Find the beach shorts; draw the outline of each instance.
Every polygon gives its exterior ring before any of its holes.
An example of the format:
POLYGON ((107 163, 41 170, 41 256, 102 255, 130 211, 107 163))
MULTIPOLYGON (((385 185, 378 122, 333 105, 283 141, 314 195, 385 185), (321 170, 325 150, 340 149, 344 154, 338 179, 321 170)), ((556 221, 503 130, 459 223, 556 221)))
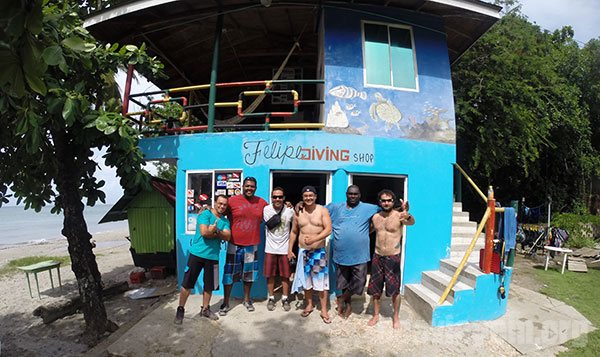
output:
POLYGON ((190 254, 189 256, 187 265, 185 269, 182 285, 185 289, 193 289, 196 283, 200 273, 204 270, 203 289, 207 292, 213 291, 219 289, 219 266, 218 261, 203 258, 190 254))
POLYGON ((279 276, 283 278, 289 278, 291 274, 289 261, 287 255, 265 253, 263 275, 268 278, 271 277, 279 276))
POLYGON ((312 289, 316 291, 322 291, 329 290, 329 278, 327 252, 325 248, 320 248, 312 250, 307 250, 300 248, 298 253, 298 257, 294 279, 292 286, 292 294, 304 290, 308 290, 312 289))
POLYGON ((367 291, 368 294, 379 298, 382 294, 384 285, 385 282, 386 296, 389 297, 400 293, 400 255, 385 256, 381 256, 377 254, 374 254, 371 267, 371 277, 367 291))
POLYGON ((352 295, 362 295, 366 284, 368 267, 366 262, 362 264, 348 266, 336 264, 336 285, 337 289, 345 293, 348 292, 352 295))
POLYGON ((258 268, 257 245, 247 246, 238 246, 229 242, 228 244, 225 267, 224 268, 223 285, 230 285, 238 281, 253 282, 258 278, 258 268))

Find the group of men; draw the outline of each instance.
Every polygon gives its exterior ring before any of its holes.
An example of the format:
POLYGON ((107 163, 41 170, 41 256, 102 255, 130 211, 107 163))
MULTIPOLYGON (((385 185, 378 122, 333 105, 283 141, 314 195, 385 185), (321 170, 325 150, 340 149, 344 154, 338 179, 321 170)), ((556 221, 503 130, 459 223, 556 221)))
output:
POLYGON ((218 313, 224 317, 230 310, 230 298, 233 284, 242 280, 244 291, 243 306, 249 311, 255 310, 250 294, 252 284, 258 277, 258 249, 261 223, 265 222, 265 245, 263 273, 267 280, 268 294, 267 309, 271 311, 276 308, 274 292, 275 278, 281 277, 282 292, 281 305, 286 312, 290 310, 290 293, 304 292, 305 304, 300 316, 307 317, 314 311, 313 291, 318 292, 321 309, 320 317, 325 324, 332 323, 328 310, 329 274, 330 265, 325 239, 331 234, 332 259, 335 265, 337 290, 341 292, 337 297, 337 314, 346 319, 352 312, 351 299, 353 295, 362 295, 367 281, 367 263, 372 260, 371 277, 367 292, 374 300, 374 313, 367 325, 372 326, 378 322, 384 285, 387 295, 393 299, 393 328, 399 328, 400 288, 400 256, 403 226, 415 224, 414 218, 409 212, 408 202, 400 200, 396 206, 396 195, 391 190, 383 190, 378 193, 379 206, 360 201, 361 195, 357 185, 349 186, 346 193, 346 201, 325 206, 317 204, 317 190, 312 186, 305 186, 302 190, 302 201, 293 209, 285 200, 285 191, 280 187, 273 188, 271 195, 271 205, 256 195, 256 179, 248 176, 242 183, 243 194, 231 197, 217 196, 214 207, 205 210, 198 216, 196 233, 191 243, 190 252, 181 288, 175 323, 182 324, 187 299, 197 280, 200 273, 204 269, 204 284, 202 316, 215 320, 219 317, 210 310, 210 300, 213 290, 218 290, 219 280, 218 258, 221 241, 228 241, 223 280, 224 298, 218 313), (375 253, 371 258, 369 233, 374 230, 376 234, 375 253), (293 280, 290 288, 291 265, 297 261, 293 280), (298 254, 293 253, 296 240, 298 244, 298 254))

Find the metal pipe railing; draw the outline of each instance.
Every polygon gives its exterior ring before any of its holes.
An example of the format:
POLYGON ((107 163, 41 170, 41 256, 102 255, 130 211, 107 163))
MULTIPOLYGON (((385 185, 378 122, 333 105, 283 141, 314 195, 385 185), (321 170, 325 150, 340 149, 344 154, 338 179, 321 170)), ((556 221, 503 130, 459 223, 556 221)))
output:
POLYGON ((485 212, 483 217, 473 238, 470 244, 454 274, 449 284, 444 291, 439 300, 437 304, 442 304, 446 299, 449 293, 454 286, 466 264, 470 255, 475 247, 477 240, 482 232, 485 225, 487 221, 490 216, 490 211, 488 207, 485 212))
POLYGON ((454 165, 473 187, 478 194, 483 198, 487 206, 485 213, 471 242, 453 276, 450 282, 439 299, 438 304, 442 304, 446 299, 449 293, 456 283, 468 260, 468 258, 472 253, 477 241, 485 226, 486 226, 486 237, 484 253, 484 273, 489 274, 491 270, 493 251, 493 242, 495 218, 495 212, 504 212, 504 208, 496 207, 495 202, 493 188, 490 186, 488 190, 488 194, 487 198, 474 182, 458 164, 454 162, 454 165))

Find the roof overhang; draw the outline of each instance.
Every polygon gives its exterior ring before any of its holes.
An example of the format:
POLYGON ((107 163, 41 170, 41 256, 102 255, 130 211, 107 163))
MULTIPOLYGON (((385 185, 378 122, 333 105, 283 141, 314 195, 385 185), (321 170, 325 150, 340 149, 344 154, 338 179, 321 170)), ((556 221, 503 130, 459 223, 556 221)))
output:
POLYGON ((84 26, 100 41, 139 44, 145 42, 152 54, 158 56, 165 65, 165 72, 170 79, 156 81, 159 87, 164 88, 209 83, 217 15, 224 14, 224 28, 222 34, 219 81, 268 79, 274 68, 278 68, 296 41, 300 43, 300 48, 295 50, 288 65, 306 68, 317 64, 318 23, 321 6, 346 7, 367 6, 384 6, 442 18, 447 39, 450 62, 454 63, 482 35, 499 19, 501 7, 478 0, 383 0, 313 1, 293 0, 289 1, 269 0, 146 0, 142 1, 128 1, 95 13, 86 19, 84 26))

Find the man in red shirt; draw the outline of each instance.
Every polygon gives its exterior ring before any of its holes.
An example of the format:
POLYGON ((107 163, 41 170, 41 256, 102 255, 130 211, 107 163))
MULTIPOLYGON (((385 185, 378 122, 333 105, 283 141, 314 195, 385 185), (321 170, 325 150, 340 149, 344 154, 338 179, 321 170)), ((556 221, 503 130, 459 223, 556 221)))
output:
POLYGON ((224 302, 220 307, 219 314, 224 317, 230 309, 229 302, 233 283, 243 280, 244 288, 244 300, 243 304, 250 312, 255 310, 250 295, 251 286, 258 276, 258 264, 257 249, 260 242, 260 227, 263 217, 263 208, 269 204, 263 199, 255 195, 256 187, 256 178, 248 177, 243 180, 243 194, 229 198, 231 230, 232 237, 228 245, 223 279, 224 291, 224 302))

